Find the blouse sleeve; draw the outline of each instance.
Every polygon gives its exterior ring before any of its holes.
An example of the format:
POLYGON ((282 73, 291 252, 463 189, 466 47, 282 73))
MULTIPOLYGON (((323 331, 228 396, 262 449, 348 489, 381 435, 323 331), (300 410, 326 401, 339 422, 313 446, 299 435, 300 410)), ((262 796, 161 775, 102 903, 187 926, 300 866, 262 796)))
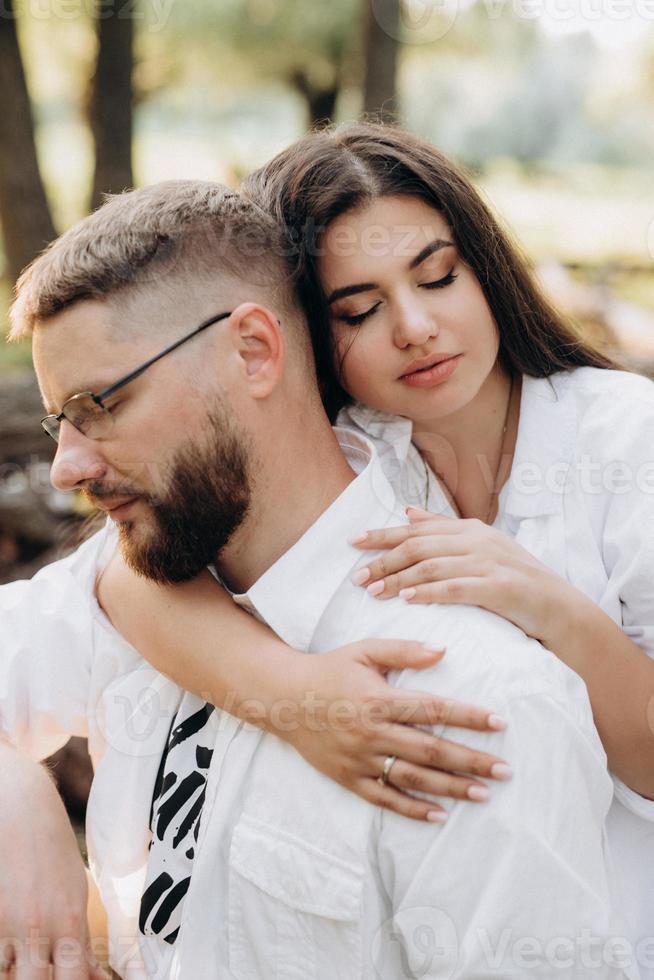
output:
MULTIPOLYGON (((598 480, 601 491, 595 498, 603 501, 602 507, 590 508, 601 525, 599 538, 608 581, 600 605, 606 610, 615 610, 621 619, 624 632, 650 656, 654 658, 654 385, 646 379, 633 375, 626 374, 616 377, 615 385, 600 402, 592 417, 585 419, 583 437, 588 459, 601 464, 594 471, 588 470, 589 492, 598 480)), ((654 802, 645 799, 615 778, 616 794, 624 806, 654 823, 654 802)), ((654 718, 654 693, 650 707, 654 718)))
POLYGON ((74 735, 86 736, 94 646, 95 601, 94 588, 99 556, 107 536, 104 529, 71 555, 44 568, 31 580, 14 582, 0 587, 0 732, 7 740, 36 758, 45 758, 62 746, 74 735))
POLYGON ((601 447, 599 458, 600 465, 589 485, 589 493, 594 481, 599 481, 605 505, 599 519, 603 520, 601 535, 602 557, 608 580, 602 603, 603 608, 619 607, 624 632, 650 656, 654 658, 654 385, 645 379, 627 375, 628 383, 618 387, 612 399, 604 399, 591 425, 594 430, 588 442, 601 447))

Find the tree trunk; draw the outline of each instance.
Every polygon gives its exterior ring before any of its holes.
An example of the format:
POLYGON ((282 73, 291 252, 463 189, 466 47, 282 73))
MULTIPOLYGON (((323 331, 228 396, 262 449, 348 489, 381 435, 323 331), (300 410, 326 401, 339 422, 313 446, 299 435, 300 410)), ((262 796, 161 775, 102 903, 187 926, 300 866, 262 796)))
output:
POLYGON ((365 27, 364 48, 365 74, 363 88, 363 110, 365 114, 373 115, 383 121, 392 121, 398 117, 396 82, 400 29, 400 0, 363 0, 367 11, 365 27))
POLYGON ((95 165, 90 208, 99 207, 105 193, 118 193, 133 186, 132 154, 133 98, 132 80, 133 62, 133 16, 126 12, 121 16, 119 7, 105 10, 100 2, 97 9, 96 28, 98 48, 97 62, 92 84, 89 108, 90 122, 95 151, 95 165))
POLYGON ((334 112, 339 93, 338 85, 325 89, 316 87, 309 79, 303 70, 299 69, 292 73, 290 79, 293 85, 306 101, 309 120, 309 128, 313 130, 318 124, 333 120, 334 112))
POLYGON ((0 90, 2 94, 2 109, 0 113, 0 222, 2 226, 6 264, 6 275, 13 283, 22 268, 36 256, 56 235, 39 169, 34 138, 33 118, 17 36, 13 0, 4 0, 4 7, 0 21, 0 90))

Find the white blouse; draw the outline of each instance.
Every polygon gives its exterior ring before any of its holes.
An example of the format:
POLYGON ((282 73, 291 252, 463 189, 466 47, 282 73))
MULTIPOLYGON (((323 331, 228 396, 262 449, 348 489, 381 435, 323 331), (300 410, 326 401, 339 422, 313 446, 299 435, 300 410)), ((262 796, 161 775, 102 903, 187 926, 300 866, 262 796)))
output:
MULTIPOLYGON (((650 656, 654 656, 654 384, 648 379, 625 372, 581 368, 542 379, 523 377, 519 430, 512 472, 499 497, 499 513, 494 524, 597 603, 650 656)), ((615 798, 609 819, 609 833, 615 865, 613 879, 620 905, 641 942, 642 977, 654 976, 654 802, 642 798, 614 777, 615 798)), ((411 441, 412 422, 355 404, 341 411, 338 423, 360 428, 375 442, 390 473, 402 472, 402 492, 409 501, 433 511, 455 516, 443 491, 411 441)), ((652 721, 654 738, 654 691, 652 721)))

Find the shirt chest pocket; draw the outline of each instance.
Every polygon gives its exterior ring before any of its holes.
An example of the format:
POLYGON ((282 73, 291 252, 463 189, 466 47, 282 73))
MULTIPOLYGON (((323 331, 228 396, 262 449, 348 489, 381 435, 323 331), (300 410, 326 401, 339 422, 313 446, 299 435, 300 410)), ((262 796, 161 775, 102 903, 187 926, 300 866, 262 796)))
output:
POLYGON ((355 980, 362 977, 361 909, 363 882, 363 870, 313 847, 307 842, 245 814, 235 829, 231 844, 229 866, 229 965, 235 980, 355 980))

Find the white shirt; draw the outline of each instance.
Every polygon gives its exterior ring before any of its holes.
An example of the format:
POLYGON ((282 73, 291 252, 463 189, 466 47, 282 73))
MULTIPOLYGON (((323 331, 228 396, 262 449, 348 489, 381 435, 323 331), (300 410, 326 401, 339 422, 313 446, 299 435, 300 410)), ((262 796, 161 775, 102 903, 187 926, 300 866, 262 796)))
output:
MULTIPOLYGON (((540 560, 585 593, 650 655, 654 656, 654 383, 631 373, 582 368, 543 379, 523 377, 519 431, 511 477, 501 492, 496 527, 508 534, 540 560)), ((615 801, 607 821, 614 863, 611 882, 628 923, 632 943, 641 945, 642 978, 654 978, 654 803, 636 794, 615 778, 615 801)), ((454 517, 451 506, 411 440, 412 422, 356 405, 343 411, 339 421, 357 427, 373 440, 389 472, 401 472, 403 493, 413 504, 454 517), (425 501, 426 474, 429 482, 425 501)))
POLYGON ((393 676, 395 684, 490 706, 509 721, 505 733, 468 733, 467 742, 512 760, 514 780, 494 786, 487 805, 445 800, 450 816, 445 827, 410 821, 367 804, 314 770, 284 743, 243 725, 224 712, 214 711, 215 741, 194 870, 171 962, 147 939, 139 952, 137 919, 147 860, 148 822, 156 771, 182 691, 155 671, 110 628, 93 597, 93 583, 116 537, 106 529, 67 559, 43 570, 34 580, 0 588, 2 619, 0 709, 4 733, 37 755, 47 755, 72 733, 87 734, 96 771, 87 817, 90 862, 109 913, 112 963, 122 976, 227 977, 237 980, 320 980, 523 977, 613 978, 638 976, 611 938, 622 935, 611 916, 603 827, 613 789, 583 682, 554 656, 506 622, 482 610, 455 606, 410 607, 398 599, 380 603, 350 581, 363 556, 345 542, 363 526, 397 524, 402 512, 370 444, 345 429, 338 435, 351 463, 361 473, 301 539, 238 602, 261 616, 288 644, 317 653, 366 636, 412 638, 446 644, 447 656, 436 668, 393 676))

